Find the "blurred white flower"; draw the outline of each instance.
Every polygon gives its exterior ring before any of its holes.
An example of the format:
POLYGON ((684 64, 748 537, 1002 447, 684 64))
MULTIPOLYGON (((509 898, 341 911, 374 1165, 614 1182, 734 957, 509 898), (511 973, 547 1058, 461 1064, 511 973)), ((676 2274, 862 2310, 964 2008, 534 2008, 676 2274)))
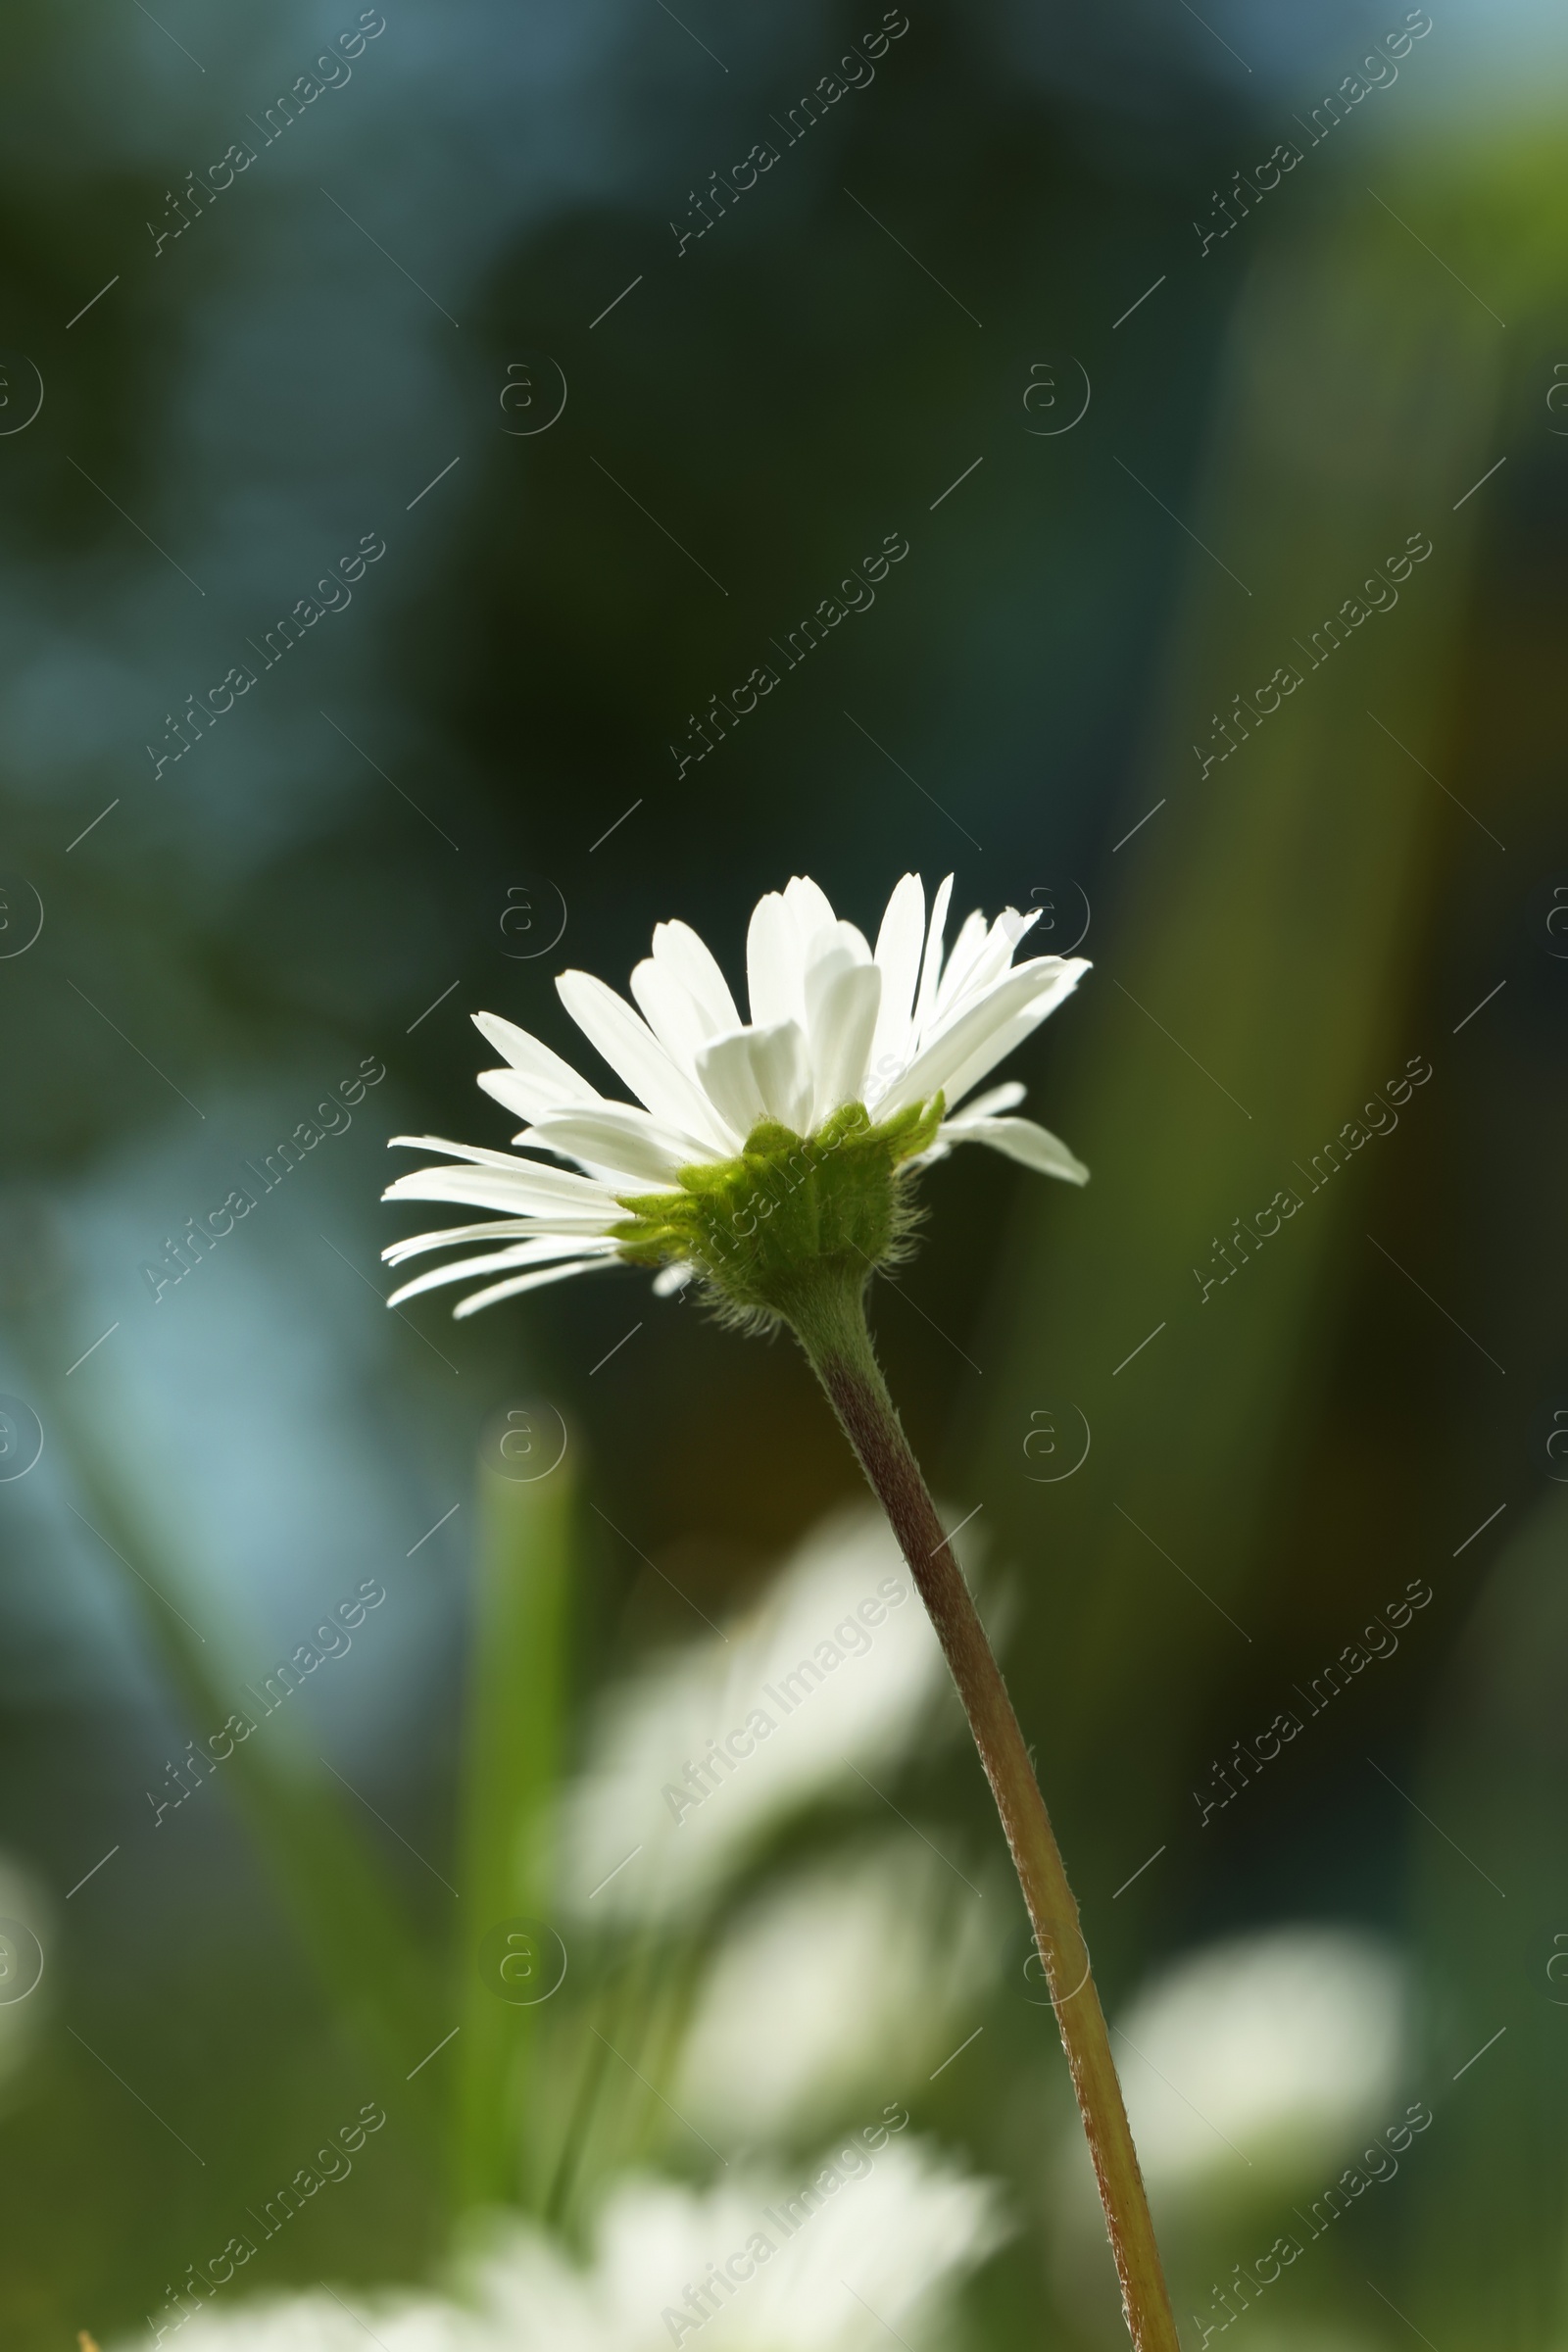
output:
MULTIPOLYGON (((160 2314, 160 2352, 361 2352, 373 2339, 387 2352, 482 2352, 470 2316, 449 2302, 430 2298, 352 2299, 324 2287, 303 2295, 246 2301, 232 2287, 180 2322, 172 2306, 160 2314)), ((105 2347, 105 2352, 148 2352, 149 2332, 141 2329, 105 2347)))
MULTIPOLYGON (((263 2302, 216 2300, 159 2340, 179 2352, 363 2352, 368 2338, 387 2352, 657 2352, 700 2338, 704 2352, 881 2352, 891 2327, 914 2351, 942 2328, 953 2290, 1004 2235, 991 2185, 958 2173, 921 2144, 888 2140, 873 2153, 859 2136, 829 2147, 797 2180, 756 2179, 706 2191, 653 2180, 627 2180, 603 2209, 588 2263, 581 2268, 531 2227, 514 2229, 474 2268, 466 2300, 368 2298, 327 2290, 263 2302)), ((108 2352, 133 2352, 147 2340, 138 2334, 108 2352)))
POLYGON ((731 1873, 790 1814, 826 1795, 863 1799, 867 1775, 903 1754, 949 1685, 940 1647, 891 1532, 871 1506, 857 1506, 826 1521, 807 1539, 748 1618, 732 1624, 726 1638, 709 1638, 656 1659, 604 1697, 584 1773, 564 1800, 559 1880, 564 1901, 590 1917, 661 1919, 689 1906, 731 1873))
POLYGON ((755 2179, 702 2191, 649 2180, 623 2182, 602 2212, 589 2268, 579 2271, 532 2231, 516 2232, 477 2275, 484 2346, 507 2352, 666 2352, 672 2342, 715 2352, 884 2352, 892 2328, 911 2347, 950 2334, 945 2324, 952 2291, 1004 2236, 992 2185, 957 2173, 921 2143, 890 2142, 872 2156, 857 2136, 831 2145, 793 2179, 755 2179), (825 2180, 828 2166, 841 2178, 785 2234, 790 2201, 800 2216, 807 2183, 825 2180))
POLYGON ((1133 2130, 1151 2190, 1255 2184, 1310 2174, 1339 2156, 1364 2130, 1382 2122, 1398 2083, 1403 2041, 1405 1989, 1399 1962, 1385 1943, 1363 1931, 1299 1925, 1228 1940, 1189 1954, 1154 1980, 1124 2014, 1111 2035, 1133 2130))
POLYGON ((897 2069, 931 2069, 961 2038, 1003 1961, 1001 1934, 1012 1919, 1004 1899, 989 1901, 938 1852, 914 1838, 846 1854, 769 1887, 727 1933, 703 1980, 674 2092, 677 2108, 733 2146, 803 2135, 848 2111, 854 2097, 897 2069))

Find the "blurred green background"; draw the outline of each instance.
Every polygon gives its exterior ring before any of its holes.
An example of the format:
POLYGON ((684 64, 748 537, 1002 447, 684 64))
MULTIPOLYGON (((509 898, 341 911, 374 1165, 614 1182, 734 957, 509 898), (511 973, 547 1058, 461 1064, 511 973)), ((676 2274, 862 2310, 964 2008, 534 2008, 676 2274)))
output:
MULTIPOLYGON (((997 1912, 950 2037, 986 2035, 966 2065, 879 2091, 1007 2191, 1019 2227, 968 2296, 975 2341, 1090 2351, 1118 2340, 1103 2260, 1061 2152, 1064 2073, 980 1781, 958 1740, 912 1739, 880 1780, 802 1809, 690 1916, 617 1928, 569 1917, 555 1795, 592 1755, 607 1691, 730 1620, 856 1482, 805 1366, 626 1275, 452 1325, 438 1297, 392 1316, 387 1134, 436 1133, 501 1146, 467 1012, 484 1006, 573 1052, 550 979, 564 963, 620 983, 666 915, 695 922, 737 978, 754 896, 798 870, 871 930, 888 891, 956 868, 961 905, 1041 909, 1040 939, 1096 969, 1070 1007, 1017 1058, 1031 1108, 1094 1172, 1083 1196, 959 1153, 928 1179, 920 1256, 872 1302, 916 1446, 971 1533, 1113 2020, 1210 1947, 1387 1963, 1377 2054, 1351 2082, 1436 2127, 1247 2321, 1257 2344, 1549 2351, 1566 2341, 1564 992, 1568 991, 1562 631, 1568 617, 1568 48, 1551 12, 1525 5, 1415 13, 1396 79, 1323 109, 1403 15, 912 8, 872 78, 787 138, 801 95, 880 20, 837 8, 220 9, 61 0, 13 12, 0 199, 0 1911, 37 1935, 45 1976, 0 2005, 0 2333, 20 2350, 136 2336, 189 2266, 374 2098, 391 2127, 248 2276, 258 2288, 431 2277, 480 2206, 544 2214, 567 2237, 633 2162, 705 2179, 708 2159, 663 2105, 706 1954, 811 1859, 888 1838, 896 1807, 972 1875, 997 1912), (383 1600, 277 1724, 175 1809, 173 1769, 328 1612, 374 1584, 383 1600), (909 542, 869 610, 852 615, 700 762, 695 721, 892 532, 909 542), (490 1999, 475 1954, 514 1914, 561 1922, 570 1991, 534 2011, 490 1999), (171 1252, 355 1073, 383 1072, 190 1271, 171 1252), (1312 1716, 1303 1690, 1413 1584, 1431 1598, 1312 1716), (1206 1819, 1235 1747, 1295 1707, 1305 1728, 1206 1819), (570 1434, 560 1470, 508 1475, 510 1409, 570 1434), (270 113, 341 33, 353 73, 270 113), (189 701, 248 663, 257 682, 203 731, 189 701), (648 2078, 648 2100, 592 2059, 601 2026, 648 2078), (779 160, 741 197, 711 192, 757 141, 779 160), (1271 1241, 1249 1229, 1283 1187, 1301 1202, 1271 1241), (1389 1115, 1362 1110, 1414 1063, 1430 1072, 1389 1115), (1301 683, 1260 719, 1260 687, 1293 664, 1301 683)), ((1155 2180, 1183 2328, 1355 2148, 1318 2146, 1282 2091, 1268 2163, 1155 2180)))

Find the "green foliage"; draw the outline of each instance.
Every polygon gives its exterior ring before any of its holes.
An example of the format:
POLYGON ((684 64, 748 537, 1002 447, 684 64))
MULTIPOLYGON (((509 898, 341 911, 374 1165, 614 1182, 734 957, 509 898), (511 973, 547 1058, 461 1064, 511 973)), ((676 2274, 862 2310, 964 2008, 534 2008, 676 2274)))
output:
POLYGON ((1563 2220, 1568 2207, 1568 1501, 1559 1494, 1539 1505, 1497 1556, 1442 1694, 1418 1796, 1423 1813, 1412 1849, 1412 1908, 1421 1971, 1422 2072, 1439 2085, 1430 2171, 1413 2222, 1412 2324, 1495 2352, 1531 2352, 1561 2340, 1568 2308, 1563 2220), (1478 2242, 1488 2249, 1483 2267, 1473 2260, 1478 2242))
MULTIPOLYGON (((484 1941, 512 1920, 545 1925, 550 1907, 548 1834, 550 1806, 559 1781, 569 1687, 569 1634, 573 1593, 580 1568, 575 1542, 576 1483, 569 1451, 553 1473, 536 1480, 513 1480, 484 1465, 478 1472, 479 1536, 473 1593, 460 1837, 461 1926, 456 1956, 462 2024, 452 2132, 452 2179, 458 2208, 542 2201, 555 2132, 540 2108, 533 2062, 546 2009, 502 1998, 494 1964, 482 1966, 484 1941)), ((530 1965, 545 1965, 538 1938, 531 1939, 530 1965)))
POLYGON ((1438 1040, 1410 1004, 1433 837, 1450 815, 1427 777, 1464 612, 1469 509, 1450 518, 1453 491, 1484 469, 1498 395, 1498 336, 1449 302, 1437 272, 1388 295, 1392 256, 1367 242, 1357 197, 1289 251, 1263 251, 1240 298, 1216 403, 1216 442, 1198 526, 1228 565, 1193 554, 1146 764, 1127 807, 1168 803, 1138 839, 1074 1027, 1063 1033, 1063 1123, 1097 1173, 1068 1219, 1049 1187, 1024 1192, 992 1342, 971 1472, 1052 1628, 1049 1642, 1025 1638, 1020 1670, 1038 1702, 1051 1690, 1048 1773, 1104 1833, 1157 1845, 1185 1794, 1180 1761, 1202 1691, 1238 1674, 1280 1604, 1276 1552, 1300 1431, 1321 1408, 1329 1351, 1369 1220, 1366 1155, 1325 1182, 1308 1165, 1384 1079, 1438 1040), (1298 645, 1382 558, 1426 525, 1435 550, 1406 582, 1398 612, 1317 662, 1298 645), (1031 1484, 1022 1447, 1032 1409, 1053 1395, 1076 1397, 1095 1431, 1088 1463, 1064 1484, 1031 1484), (1228 753, 1210 721, 1288 660, 1303 682, 1228 753), (1264 1247, 1233 1237, 1288 1186, 1302 1205, 1264 1247), (1444 378, 1442 409, 1409 422, 1435 367, 1444 378), (1062 1642, 1078 1664, 1065 1692, 1053 1672, 1062 1642), (1113 1707, 1122 1729, 1108 1757, 1097 1733, 1113 1707))
MULTIPOLYGON (((346 1811, 341 1786, 304 1739, 301 1726, 283 1715, 230 1747, 221 1775, 272 1881, 280 1906, 341 2025, 383 2073, 402 2082, 414 2061, 427 2048, 441 2009, 432 1960, 363 1832, 346 1811)), ((215 1658, 237 1647, 232 1627, 204 1640, 163 1595, 171 1586, 188 1600, 199 1586, 178 1533, 138 1490, 127 1466, 112 1457, 58 1383, 51 1419, 68 1452, 70 1473, 88 1518, 124 1573, 123 1589, 139 1615, 147 1642, 200 1739, 228 1720, 234 1693, 220 1680, 215 1658)), ((416 2077, 406 2095, 430 2127, 429 2089, 416 2077)))

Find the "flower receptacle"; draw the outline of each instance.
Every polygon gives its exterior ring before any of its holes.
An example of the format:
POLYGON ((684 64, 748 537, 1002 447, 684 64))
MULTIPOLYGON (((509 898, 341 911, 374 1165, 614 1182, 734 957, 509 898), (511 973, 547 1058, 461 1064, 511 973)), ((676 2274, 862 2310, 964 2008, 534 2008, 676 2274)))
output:
POLYGON ((682 1169, 676 1191, 620 1198, 629 1218, 613 1232, 623 1257, 640 1264, 687 1263, 695 1266, 720 1303, 746 1317, 793 1320, 803 1290, 815 1291, 827 1275, 862 1282, 875 1268, 897 1259, 914 1218, 909 1162, 931 1146, 944 1113, 941 1095, 875 1123, 861 1103, 845 1104, 810 1136, 802 1136, 774 1121, 760 1121, 736 1158, 682 1169))

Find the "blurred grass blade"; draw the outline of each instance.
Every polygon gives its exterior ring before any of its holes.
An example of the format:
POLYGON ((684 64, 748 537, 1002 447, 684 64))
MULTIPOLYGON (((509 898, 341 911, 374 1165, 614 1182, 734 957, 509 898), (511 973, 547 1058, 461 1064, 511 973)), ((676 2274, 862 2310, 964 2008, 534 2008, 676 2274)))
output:
MULTIPOLYGON (((1049 1117, 1094 1170, 1085 1194, 1025 1190, 989 1339, 971 1487, 987 1498, 988 1528, 1029 1571, 1038 1630, 1016 1645, 1014 1682, 1045 1746, 1043 1769, 1071 1853, 1075 1816, 1110 1846, 1105 1892, 1192 1811, 1182 1769, 1190 1723, 1218 1680, 1245 1670, 1254 1616, 1266 1627, 1289 1529, 1258 1542, 1286 1445, 1311 1398, 1353 1260, 1347 1236, 1368 1204, 1367 1155, 1317 1189, 1306 1163, 1413 1054, 1430 1052, 1444 1087, 1446 1039, 1406 1014, 1432 835, 1458 817, 1428 778, 1464 609, 1476 506, 1452 506, 1490 461, 1501 364, 1499 328, 1410 269, 1403 233, 1352 194, 1258 261, 1231 328, 1209 473, 1179 500, 1198 533, 1149 760, 1120 823, 1159 810, 1117 854, 1113 917, 1060 1050, 1071 1064, 1049 1117), (1088 1462, 1062 1483, 1032 1483, 1023 1443, 1051 1398, 1072 1399, 1094 1430, 1088 1462), (1320 658, 1306 642, 1416 532, 1433 551, 1404 574, 1398 610, 1371 613, 1320 658), (1303 1204, 1264 1249, 1231 1237, 1289 1186, 1303 1204), (1260 719, 1232 713, 1289 663, 1302 681, 1260 719)), ((1116 1915, 1163 1897, 1152 1873, 1116 1915)))
MULTIPOLYGON (((506 1458, 499 1448, 489 1448, 478 1469, 479 1540, 475 1578, 460 1839, 462 2016, 453 2154, 459 2210, 499 2202, 539 2203, 554 2161, 553 2148, 529 2087, 535 2042, 553 2008, 514 2002, 502 1996, 498 1953, 485 1943, 511 1921, 550 1922, 547 1829, 559 1778, 567 1694, 570 1594, 576 1571, 574 1472, 569 1455, 544 1477, 514 1479, 492 1465, 506 1458)), ((516 1947, 521 1969, 537 1964, 526 1941, 516 1947)))
POLYGON ((1403 2309, 1458 2352, 1531 2352, 1564 2340, 1568 2299, 1563 2222, 1568 2208, 1568 1494, 1543 1504, 1494 1563, 1434 1709, 1426 1770, 1389 1763, 1425 1821, 1389 1796, 1411 1853, 1425 2038, 1419 2077, 1438 2118, 1421 2170, 1403 2309))
MULTIPOLYGON (((305 1744, 299 1727, 286 1719, 233 1744, 221 1777, 266 1863, 278 1898, 332 2006, 399 2083, 439 2029, 436 1982, 428 1961, 368 1842, 348 1816, 340 1791, 305 1744)), ((94 1438, 58 1384, 39 1382, 53 1393, 52 1426, 59 1434, 87 1517, 126 1570, 122 1580, 199 1739, 222 1728, 236 1704, 236 1692, 215 1673, 214 1658, 238 1645, 220 1641, 206 1646, 183 1618, 154 1595, 172 1586, 183 1595, 195 1592, 201 1580, 181 1567, 179 1541, 94 1438)), ((429 2093, 412 2084, 407 2099, 422 2107, 429 2093)))

